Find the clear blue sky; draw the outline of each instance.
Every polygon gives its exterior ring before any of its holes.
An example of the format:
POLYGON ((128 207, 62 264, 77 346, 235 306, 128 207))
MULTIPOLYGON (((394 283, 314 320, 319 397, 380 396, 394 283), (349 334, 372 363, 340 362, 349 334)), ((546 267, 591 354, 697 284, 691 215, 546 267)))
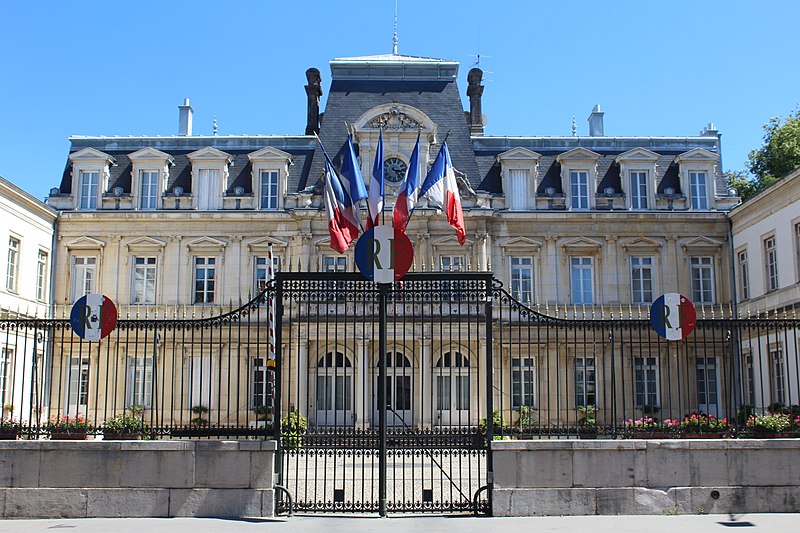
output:
MULTIPOLYGON (((391 52, 394 0, 221 2, 144 0, 135 2, 4 2, 0 19, 0 174, 40 198, 59 183, 66 161, 70 135, 175 135, 179 105, 184 97, 192 98, 195 134, 211 134, 213 114, 217 116, 220 134, 303 134, 305 122, 304 70, 313 66, 321 70, 325 91, 330 80, 329 59, 391 52)), ((595 103, 604 108, 606 135, 695 135, 710 121, 722 132, 724 169, 743 169, 748 152, 762 143, 762 126, 771 116, 787 116, 800 102, 800 58, 797 37, 800 3, 795 1, 547 2, 399 0, 399 52, 403 54, 445 58, 460 62, 459 86, 465 101, 466 74, 480 51, 486 82, 483 105, 488 135, 570 135, 573 114, 581 136, 588 132, 586 119, 595 103)))

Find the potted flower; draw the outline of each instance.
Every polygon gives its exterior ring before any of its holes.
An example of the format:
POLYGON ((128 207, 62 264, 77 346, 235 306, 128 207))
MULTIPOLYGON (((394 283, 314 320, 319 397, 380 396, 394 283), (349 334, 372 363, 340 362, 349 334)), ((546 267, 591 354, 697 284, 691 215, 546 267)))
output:
POLYGON ((596 422, 596 407, 590 404, 588 405, 583 405, 578 407, 578 410, 582 417, 578 419, 578 426, 579 438, 586 439, 596 438, 598 432, 596 422))
POLYGON ((85 440, 89 431, 93 429, 84 417, 76 416, 72 417, 68 416, 61 417, 54 415, 45 423, 44 428, 50 435, 51 440, 85 440))
POLYGON ((140 440, 143 434, 147 429, 141 417, 124 413, 108 419, 104 422, 102 428, 104 440, 140 440))
POLYGON ((624 421, 624 427, 625 435, 629 438, 670 438, 674 436, 681 421, 668 419, 660 421, 651 417, 643 417, 635 420, 631 419, 624 421))
POLYGON ((791 430, 792 422, 791 414, 777 413, 774 412, 760 415, 754 415, 749 417, 746 423, 746 436, 750 436, 758 438, 770 438, 791 436, 785 433, 791 430))
POLYGON ((210 411, 208 407, 201 405, 196 405, 191 408, 192 413, 197 415, 191 419, 190 422, 192 426, 207 426, 209 422, 208 419, 203 416, 210 411))
POLYGON ((0 440, 16 440, 23 426, 21 422, 15 419, 9 418, 0 420, 0 440))
POLYGON ((718 438, 723 436, 731 429, 726 418, 718 418, 711 415, 707 415, 700 413, 693 413, 687 416, 680 422, 679 429, 684 436, 695 438, 718 438))

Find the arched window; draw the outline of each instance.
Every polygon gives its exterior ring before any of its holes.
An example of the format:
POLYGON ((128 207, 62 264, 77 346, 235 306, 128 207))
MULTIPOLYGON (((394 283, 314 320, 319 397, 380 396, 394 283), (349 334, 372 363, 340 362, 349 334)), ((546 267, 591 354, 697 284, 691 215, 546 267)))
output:
POLYGON ((441 424, 449 424, 461 421, 462 417, 466 417, 470 406, 471 397, 470 384, 470 362, 468 356, 456 351, 449 351, 443 353, 436 361, 434 374, 436 382, 436 407, 441 424))
MULTIPOLYGON (((412 420, 412 399, 413 369, 411 360, 403 353, 398 351, 390 351, 386 353, 387 361, 386 392, 387 414, 387 424, 393 426, 401 426, 411 424, 412 420)), ((378 379, 378 370, 375 374, 375 402, 374 423, 379 424, 378 379)), ((376 370, 380 365, 380 358, 376 364, 376 370)))
POLYGON ((316 424, 321 425, 342 425, 349 424, 352 419, 353 399, 353 364, 350 358, 344 353, 338 351, 326 353, 318 359, 316 371, 316 424))

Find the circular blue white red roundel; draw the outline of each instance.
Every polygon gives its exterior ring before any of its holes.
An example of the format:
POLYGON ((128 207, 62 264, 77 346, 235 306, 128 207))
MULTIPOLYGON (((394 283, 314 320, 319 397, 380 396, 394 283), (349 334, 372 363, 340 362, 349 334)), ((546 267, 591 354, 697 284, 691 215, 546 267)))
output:
POLYGON ((678 293, 667 293, 655 300, 651 307, 650 314, 650 321, 651 325, 658 335, 668 340, 681 340, 686 338, 694 329, 697 321, 695 308, 689 299, 678 293))
POLYGON ((107 296, 100 294, 87 294, 76 301, 72 308, 70 315, 70 323, 75 333, 80 337, 88 341, 98 341, 108 336, 115 327, 117 322, 117 310, 112 300, 107 296))
POLYGON ((355 253, 356 264, 362 274, 366 279, 380 283, 388 283, 401 280, 411 267, 413 262, 413 246, 404 231, 396 230, 390 225, 380 225, 369 229, 360 237, 356 244, 355 253))

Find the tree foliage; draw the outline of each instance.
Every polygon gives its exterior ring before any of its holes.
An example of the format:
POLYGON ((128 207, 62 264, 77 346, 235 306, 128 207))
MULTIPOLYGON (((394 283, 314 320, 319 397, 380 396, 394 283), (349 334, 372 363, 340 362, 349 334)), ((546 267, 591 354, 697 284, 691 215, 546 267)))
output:
POLYGON ((744 171, 726 171, 725 175, 728 182, 729 186, 737 191, 737 195, 742 198, 743 203, 756 195, 761 191, 776 181, 776 179, 769 177, 762 179, 752 177, 744 171))
POLYGON ((773 117, 764 127, 765 134, 763 146, 750 152, 748 159, 748 166, 750 173, 754 175, 757 180, 765 181, 772 177, 772 183, 800 166, 800 107, 783 122, 780 117, 773 117))

